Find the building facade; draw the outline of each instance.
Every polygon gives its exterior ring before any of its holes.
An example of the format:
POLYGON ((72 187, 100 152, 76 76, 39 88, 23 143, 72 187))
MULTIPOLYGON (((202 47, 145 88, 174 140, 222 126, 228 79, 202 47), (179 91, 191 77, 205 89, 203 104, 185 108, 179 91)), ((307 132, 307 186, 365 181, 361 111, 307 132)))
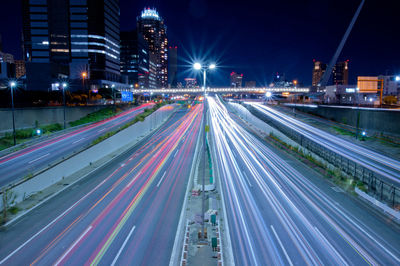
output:
POLYGON ((178 80, 177 81, 178 69, 178 47, 176 46, 169 46, 168 53, 169 57, 168 58, 168 83, 170 87, 176 88, 178 80))
POLYGON ((333 84, 336 85, 348 85, 348 68, 349 60, 347 60, 345 61, 336 63, 333 69, 333 73, 332 71, 333 77, 333 84))
POLYGON ((242 86, 243 78, 243 74, 240 74, 235 72, 231 72, 230 77, 230 87, 235 88, 241 88, 242 86))
POLYGON ((256 81, 246 81, 245 83, 245 87, 248 88, 255 88, 256 86, 256 81))
POLYGON ((196 78, 187 78, 183 79, 185 80, 185 88, 195 88, 199 86, 197 86, 197 82, 196 78))
POLYGON ((149 88, 149 57, 148 46, 142 35, 135 30, 127 32, 121 32, 121 75, 128 77, 128 83, 135 88, 145 89, 149 88))
POLYGON ((312 85, 313 87, 317 87, 319 84, 322 77, 326 70, 327 66, 326 64, 319 61, 313 60, 314 64, 312 75, 312 85))
POLYGON ((149 53, 154 54, 154 62, 156 66, 156 88, 166 88, 168 85, 168 49, 167 28, 163 20, 155 9, 145 8, 137 18, 137 28, 140 34, 141 33, 148 44, 149 49, 149 53))
POLYGON ((400 96, 400 77, 392 75, 380 75, 377 77, 380 81, 382 78, 383 82, 383 95, 388 96, 400 96))
POLYGON ((25 62, 24 60, 16 60, 14 61, 15 67, 16 78, 20 78, 26 75, 25 62))
POLYGON ((27 82, 28 89, 37 90, 45 90, 53 83, 60 79, 68 79, 77 86, 81 86, 81 79, 85 78, 89 84, 95 86, 102 83, 101 80, 120 82, 119 19, 119 0, 22 0, 23 20, 23 40, 24 58, 26 62, 27 82))

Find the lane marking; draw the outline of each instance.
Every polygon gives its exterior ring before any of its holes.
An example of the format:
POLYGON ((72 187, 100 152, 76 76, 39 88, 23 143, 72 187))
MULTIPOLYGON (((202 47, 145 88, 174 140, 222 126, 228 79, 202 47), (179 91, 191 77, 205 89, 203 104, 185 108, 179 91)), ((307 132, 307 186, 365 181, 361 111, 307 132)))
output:
POLYGON ((85 137, 82 138, 78 140, 73 142, 72 144, 75 144, 85 139, 85 137))
POLYGON ((293 264, 291 260, 286 251, 286 250, 283 245, 274 228, 273 225, 270 225, 271 228, 273 233, 279 244, 284 253, 285 256, 288 262, 291 266, 293 266, 293 264))
POLYGON ((133 226, 127 237, 123 243, 117 254, 112 263, 111 266, 114 266, 116 263, 123 250, 132 234, 134 231, 136 227, 137 226, 133 226))
POLYGON ((246 172, 243 171, 243 174, 250 187, 253 187, 250 182, 247 176, 246 172))
POLYGON ((340 264, 343 265, 348 265, 348 264, 339 253, 328 240, 318 229, 315 225, 314 228, 315 231, 320 237, 328 246, 340 260, 340 264))
POLYGON ((51 154, 49 153, 46 154, 35 159, 27 163, 30 164, 31 164, 51 154))
POLYGON ((80 241, 92 228, 91 224, 80 236, 70 247, 63 255, 61 258, 59 258, 55 264, 55 266, 59 265, 62 261, 71 251, 80 241))
POLYGON ((174 159, 179 151, 179 149, 178 149, 175 154, 174 157, 174 159))
POLYGON ((166 171, 165 171, 157 185, 158 188, 161 183, 163 179, 166 174, 166 171))
POLYGON ((108 128, 104 128, 100 130, 97 132, 101 132, 107 129, 108 128))

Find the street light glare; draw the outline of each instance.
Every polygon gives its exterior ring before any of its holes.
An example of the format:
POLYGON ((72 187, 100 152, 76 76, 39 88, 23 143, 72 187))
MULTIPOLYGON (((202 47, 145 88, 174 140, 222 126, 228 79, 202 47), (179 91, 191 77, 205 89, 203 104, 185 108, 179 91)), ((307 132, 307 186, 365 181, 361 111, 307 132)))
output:
POLYGON ((215 69, 216 67, 216 65, 214 64, 210 64, 209 67, 209 69, 215 69))
POLYGON ((400 76, 396 76, 395 80, 398 81, 400 81, 400 76))
POLYGON ((200 63, 196 63, 193 65, 194 69, 199 70, 202 68, 201 64, 200 63))
POLYGON ((15 87, 16 86, 16 82, 12 81, 11 83, 10 81, 10 87, 15 87))
POLYGON ((62 87, 65 88, 67 87, 67 83, 63 82, 65 83, 62 83, 62 87))
POLYGON ((272 94, 269 90, 267 93, 266 91, 266 97, 269 98, 273 95, 272 94))

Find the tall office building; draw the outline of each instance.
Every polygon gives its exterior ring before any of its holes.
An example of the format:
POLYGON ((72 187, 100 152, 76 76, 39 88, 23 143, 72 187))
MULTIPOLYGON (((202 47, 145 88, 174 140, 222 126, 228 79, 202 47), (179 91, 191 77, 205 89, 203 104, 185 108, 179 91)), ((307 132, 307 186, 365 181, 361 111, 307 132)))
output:
POLYGON ((327 66, 326 64, 319 61, 316 61, 315 59, 313 60, 314 64, 312 75, 312 85, 313 87, 317 87, 320 82, 321 79, 326 70, 327 66))
POLYGON ((121 74, 128 77, 128 83, 136 88, 145 89, 149 88, 149 61, 148 46, 142 35, 135 30, 127 32, 121 32, 121 74))
POLYGON ((170 86, 171 87, 177 87, 177 70, 178 72, 177 53, 178 47, 176 46, 169 46, 169 50, 168 51, 169 55, 168 62, 168 83, 170 86))
POLYGON ((348 66, 349 60, 347 60, 345 61, 336 63, 336 65, 334 66, 332 74, 333 74, 333 84, 336 85, 348 85, 348 66))
POLYGON ((156 65, 156 87, 160 88, 164 88, 168 86, 168 51, 167 28, 164 23, 164 20, 160 17, 158 13, 155 9, 145 8, 137 19, 137 30, 141 33, 148 44, 150 53, 154 54, 154 61, 153 61, 156 65))
POLYGON ((243 78, 243 74, 235 73, 237 72, 232 72, 230 75, 230 87, 237 88, 241 88, 242 86, 243 78))
MULTIPOLYGON (((27 80, 28 89, 39 90, 47 90, 51 83, 55 82, 59 79, 69 78, 73 81, 81 79, 83 73, 92 86, 102 86, 102 81, 118 82, 120 77, 119 32, 119 0, 22 0, 23 18, 23 28, 24 58, 26 62, 27 80)), ((80 81, 75 84, 82 84, 80 81)))

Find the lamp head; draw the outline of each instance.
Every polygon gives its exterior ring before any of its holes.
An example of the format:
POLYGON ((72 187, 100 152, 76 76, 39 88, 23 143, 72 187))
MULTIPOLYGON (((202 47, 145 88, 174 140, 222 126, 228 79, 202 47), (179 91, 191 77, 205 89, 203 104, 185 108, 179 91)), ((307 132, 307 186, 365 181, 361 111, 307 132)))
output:
POLYGON ((200 63, 196 62, 197 63, 194 63, 193 67, 195 68, 193 69, 199 70, 203 67, 202 66, 200 63))

